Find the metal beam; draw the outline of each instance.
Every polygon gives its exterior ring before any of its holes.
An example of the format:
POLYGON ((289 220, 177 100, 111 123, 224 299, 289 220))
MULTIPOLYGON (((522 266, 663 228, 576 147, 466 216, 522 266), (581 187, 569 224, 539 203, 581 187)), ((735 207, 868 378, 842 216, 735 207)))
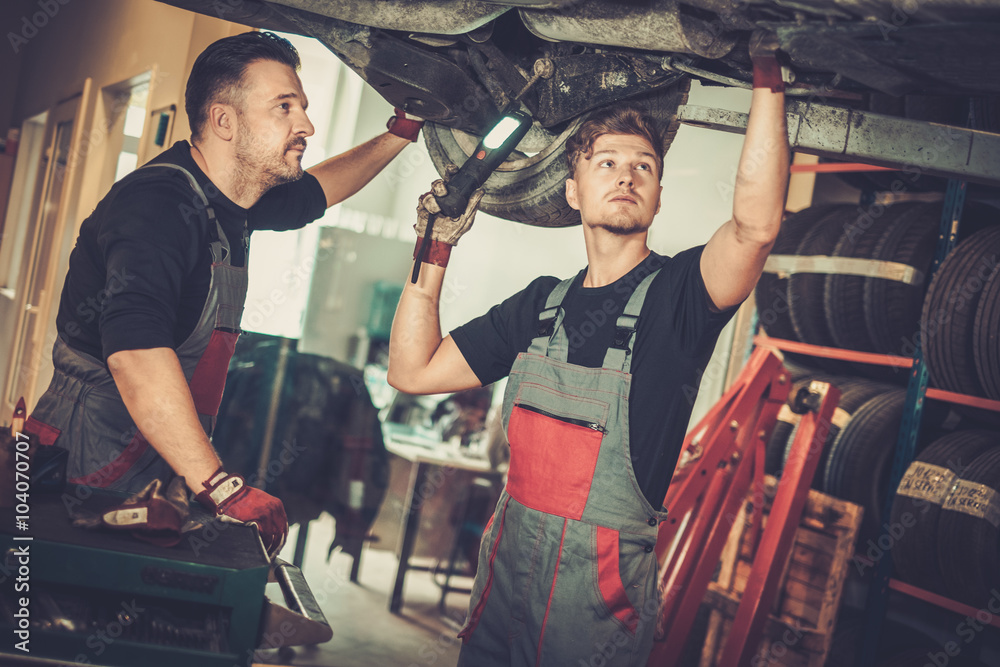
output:
MULTIPOLYGON (((792 100, 786 103, 787 119, 790 146, 795 151, 831 158, 858 161, 900 169, 913 176, 925 174, 961 179, 992 185, 1000 185, 1000 134, 895 117, 804 101, 792 100)), ((686 124, 736 133, 745 133, 748 114, 709 107, 686 105, 678 109, 678 119, 686 124)))

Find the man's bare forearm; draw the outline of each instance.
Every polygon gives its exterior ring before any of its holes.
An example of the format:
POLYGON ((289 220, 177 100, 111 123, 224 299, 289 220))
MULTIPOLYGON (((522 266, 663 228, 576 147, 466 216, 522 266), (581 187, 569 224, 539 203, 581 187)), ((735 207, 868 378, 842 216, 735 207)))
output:
POLYGON ((379 173, 411 142, 387 132, 338 155, 330 158, 307 170, 311 174, 316 177, 325 193, 328 207, 343 201, 356 193, 379 173))
POLYGON ((789 153, 784 105, 784 94, 771 92, 768 88, 754 88, 747 130, 738 168, 734 193, 734 221, 737 226, 737 232, 743 241, 764 244, 770 244, 777 236, 783 214, 788 180, 789 153))
POLYGON ((701 259, 701 272, 713 307, 722 310, 740 304, 753 289, 780 229, 788 179, 788 150, 783 93, 774 93, 768 88, 754 88, 748 125, 736 176, 733 217, 715 233, 706 246, 701 259))
POLYGON ((442 341, 439 312, 440 297, 446 268, 422 263, 416 285, 407 278, 393 321, 390 338, 388 381, 391 385, 401 390, 414 392, 413 388, 414 382, 427 367, 442 341))
POLYGON ((189 488, 196 493, 202 491, 201 483, 210 477, 222 464, 210 443, 199 420, 190 390, 175 352, 169 348, 119 351, 108 357, 108 365, 127 409, 142 434, 178 475, 183 476, 189 488))

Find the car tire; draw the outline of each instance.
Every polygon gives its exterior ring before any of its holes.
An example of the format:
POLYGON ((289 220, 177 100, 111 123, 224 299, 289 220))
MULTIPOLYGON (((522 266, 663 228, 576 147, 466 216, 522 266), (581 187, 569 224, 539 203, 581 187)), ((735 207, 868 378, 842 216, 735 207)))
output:
MULTIPOLYGON (((497 217, 539 227, 564 227, 580 224, 579 212, 569 207, 565 197, 565 182, 569 176, 565 153, 565 142, 587 117, 581 116, 561 127, 559 133, 536 129, 551 138, 541 150, 531 154, 515 152, 484 184, 485 193, 478 210, 497 217)), ((471 154, 479 140, 477 136, 439 124, 427 122, 423 131, 428 152, 438 173, 443 175, 449 165, 461 166, 471 154)), ((690 82, 686 78, 666 88, 629 99, 629 102, 647 109, 658 122, 664 141, 664 152, 669 148, 679 125, 676 115, 678 107, 686 102, 690 82)))

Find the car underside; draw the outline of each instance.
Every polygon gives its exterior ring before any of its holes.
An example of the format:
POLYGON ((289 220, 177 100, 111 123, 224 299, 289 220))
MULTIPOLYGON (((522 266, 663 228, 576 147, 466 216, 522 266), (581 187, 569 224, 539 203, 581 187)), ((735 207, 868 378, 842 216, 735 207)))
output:
POLYGON ((486 212, 535 225, 562 226, 578 222, 578 215, 566 206, 562 195, 564 139, 593 110, 626 98, 648 108, 661 123, 669 144, 692 76, 704 83, 749 88, 752 74, 746 47, 752 30, 764 28, 776 33, 792 79, 787 95, 896 115, 966 126, 971 103, 988 130, 998 115, 995 96, 1000 90, 1000 4, 985 0, 666 0, 510 0, 491 2, 468 0, 160 0, 169 4, 249 26, 311 36, 322 42, 391 104, 430 121, 424 130, 428 149, 438 170, 463 161, 500 110, 516 103, 534 118, 533 128, 511 157, 490 180, 481 208, 486 212))

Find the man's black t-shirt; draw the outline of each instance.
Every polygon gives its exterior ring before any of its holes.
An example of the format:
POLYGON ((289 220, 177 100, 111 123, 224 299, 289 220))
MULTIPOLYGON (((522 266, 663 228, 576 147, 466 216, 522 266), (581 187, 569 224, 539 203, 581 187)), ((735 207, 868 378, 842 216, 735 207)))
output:
MULTIPOLYGON (((600 367, 613 338, 616 321, 636 286, 656 268, 662 269, 650 285, 637 325, 631 365, 632 381, 629 398, 630 452, 637 481, 654 509, 661 506, 680 450, 702 372, 712 354, 718 335, 737 309, 714 313, 700 271, 702 245, 682 252, 672 258, 652 254, 617 282, 599 288, 582 288, 585 270, 576 276, 563 304, 566 313, 564 324, 569 341, 568 362, 587 367, 600 367)), ((468 363, 484 386, 508 375, 518 353, 527 351, 536 330, 538 314, 543 310, 546 299, 559 280, 553 277, 542 277, 486 313, 450 333, 468 363)))
MULTIPOLYGON (((81 226, 61 298, 57 320, 58 333, 71 347, 101 360, 120 350, 178 347, 195 328, 208 293, 210 275, 209 226, 203 203, 180 171, 166 169, 141 169, 116 183, 81 226)), ((307 173, 300 180, 271 188, 250 210, 240 207, 219 191, 193 160, 189 143, 181 140, 149 163, 172 163, 187 169, 201 185, 230 243, 232 265, 244 267, 247 257, 241 240, 245 221, 249 230, 296 230, 323 215, 326 205, 324 192, 316 179, 307 173)))

